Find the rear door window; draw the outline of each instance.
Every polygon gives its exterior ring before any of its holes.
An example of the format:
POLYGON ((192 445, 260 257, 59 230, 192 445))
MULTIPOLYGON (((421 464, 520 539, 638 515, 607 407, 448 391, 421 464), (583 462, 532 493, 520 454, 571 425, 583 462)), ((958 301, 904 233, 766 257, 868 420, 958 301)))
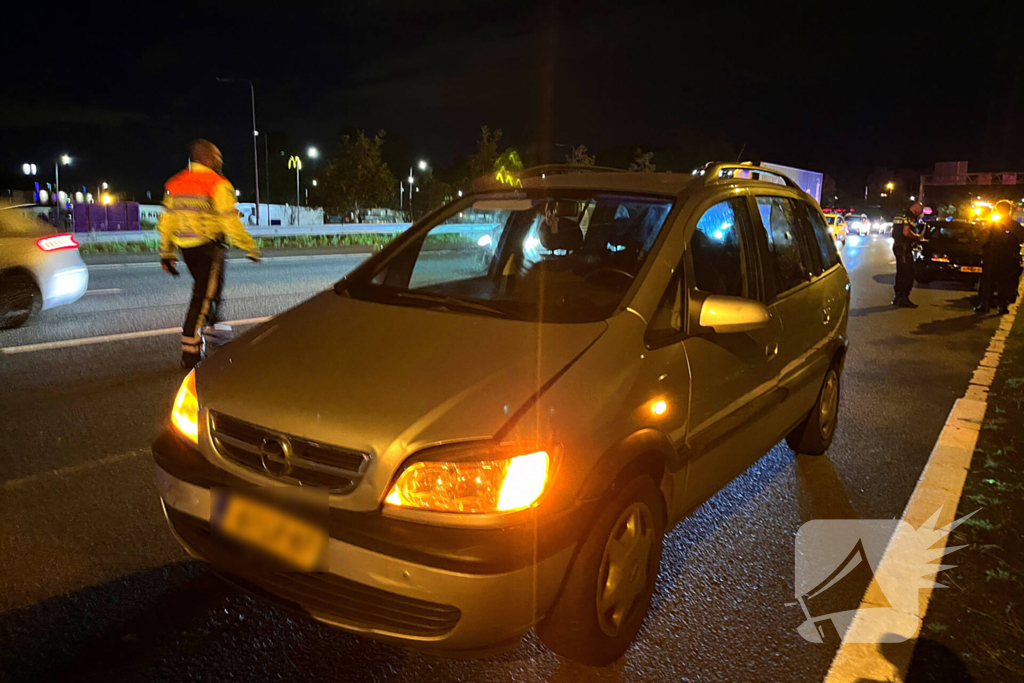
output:
POLYGON ((769 249, 774 261, 776 276, 777 291, 781 293, 793 288, 810 279, 811 268, 808 256, 803 249, 796 217, 794 200, 785 197, 765 196, 757 196, 756 201, 762 224, 767 234, 769 249))
POLYGON ((820 213, 816 208, 804 202, 803 208, 809 223, 812 229, 814 242, 817 246, 823 269, 827 270, 839 263, 839 256, 835 246, 834 240, 820 213))

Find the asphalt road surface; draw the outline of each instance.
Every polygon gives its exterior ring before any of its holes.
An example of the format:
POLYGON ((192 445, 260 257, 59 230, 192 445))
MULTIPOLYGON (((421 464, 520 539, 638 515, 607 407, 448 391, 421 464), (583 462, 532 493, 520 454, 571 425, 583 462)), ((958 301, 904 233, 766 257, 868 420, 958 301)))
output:
MULTIPOLYGON (((180 550, 165 525, 155 489, 148 445, 164 424, 182 373, 177 367, 178 338, 174 333, 0 356, 0 679, 184 680, 567 681, 589 680, 740 681, 817 681, 826 673, 835 648, 805 642, 796 631, 804 616, 794 602, 794 535, 804 521, 829 518, 892 518, 900 515, 955 399, 961 396, 998 320, 973 314, 967 287, 938 284, 914 292, 919 310, 891 309, 893 260, 887 239, 853 238, 843 254, 852 279, 851 345, 843 379, 839 428, 828 457, 796 456, 783 442, 668 535, 655 602, 637 643, 619 662, 602 670, 580 667, 549 652, 529 633, 518 649, 490 659, 462 661, 433 658, 370 641, 284 613, 228 588, 180 550)), ((91 268, 90 293, 76 304, 44 313, 29 329, 0 333, 0 346, 7 347, 179 326, 187 296, 187 276, 176 282, 151 265, 91 268)), ((228 263, 226 296, 228 320, 274 315, 329 285, 364 257, 342 255, 228 263)))

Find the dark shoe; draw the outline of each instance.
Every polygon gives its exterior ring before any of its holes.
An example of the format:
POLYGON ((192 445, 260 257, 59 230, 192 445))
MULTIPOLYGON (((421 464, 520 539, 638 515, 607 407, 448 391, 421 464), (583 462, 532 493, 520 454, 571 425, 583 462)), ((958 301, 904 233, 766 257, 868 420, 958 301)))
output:
POLYGON ((1001 315, 1005 315, 1009 313, 1009 310, 1007 306, 1001 306, 999 309, 999 314, 1001 315))
POLYGON ((983 306, 980 304, 973 308, 975 313, 982 314, 987 314, 989 311, 989 307, 983 306))
POLYGON ((908 297, 904 297, 900 302, 896 304, 898 307, 905 308, 910 308, 914 309, 918 308, 918 305, 913 303, 908 297))
POLYGON ((180 365, 182 369, 191 370, 200 362, 201 358, 200 354, 183 353, 181 358, 180 365))

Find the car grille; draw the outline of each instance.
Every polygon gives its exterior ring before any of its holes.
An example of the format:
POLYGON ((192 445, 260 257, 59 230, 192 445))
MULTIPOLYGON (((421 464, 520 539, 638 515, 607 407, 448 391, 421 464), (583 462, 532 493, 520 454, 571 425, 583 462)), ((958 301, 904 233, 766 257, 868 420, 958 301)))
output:
POLYGON ((370 459, 369 454, 349 449, 323 444, 291 435, 276 432, 215 412, 211 411, 211 435, 215 448, 226 459, 264 476, 302 486, 324 487, 335 493, 344 493, 353 489, 361 479, 370 459))
MULTIPOLYGON (((444 636, 456 626, 461 617, 461 611, 457 607, 407 597, 326 573, 278 572, 247 569, 244 573, 223 572, 222 576, 231 582, 274 603, 352 628, 427 638, 444 636)), ((178 511, 166 506, 167 518, 183 542, 202 557, 216 566, 223 561, 225 567, 231 566, 228 552, 220 538, 214 538, 207 522, 178 511)))

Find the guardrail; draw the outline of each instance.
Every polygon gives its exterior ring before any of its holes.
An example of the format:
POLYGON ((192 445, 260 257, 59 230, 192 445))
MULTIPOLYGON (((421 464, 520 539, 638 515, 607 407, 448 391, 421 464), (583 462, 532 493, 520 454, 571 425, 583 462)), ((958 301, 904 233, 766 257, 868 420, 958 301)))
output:
MULTIPOLYGON (((307 226, 253 226, 246 228, 253 237, 266 238, 300 236, 309 235, 314 236, 356 234, 391 234, 404 232, 412 223, 368 223, 364 224, 338 224, 307 226)), ((158 230, 141 230, 135 231, 101 232, 85 232, 75 233, 75 238, 81 243, 85 244, 127 242, 158 242, 160 238, 158 230)), ((498 226, 493 224, 458 224, 444 225, 434 229, 437 233, 488 232, 498 226)))

